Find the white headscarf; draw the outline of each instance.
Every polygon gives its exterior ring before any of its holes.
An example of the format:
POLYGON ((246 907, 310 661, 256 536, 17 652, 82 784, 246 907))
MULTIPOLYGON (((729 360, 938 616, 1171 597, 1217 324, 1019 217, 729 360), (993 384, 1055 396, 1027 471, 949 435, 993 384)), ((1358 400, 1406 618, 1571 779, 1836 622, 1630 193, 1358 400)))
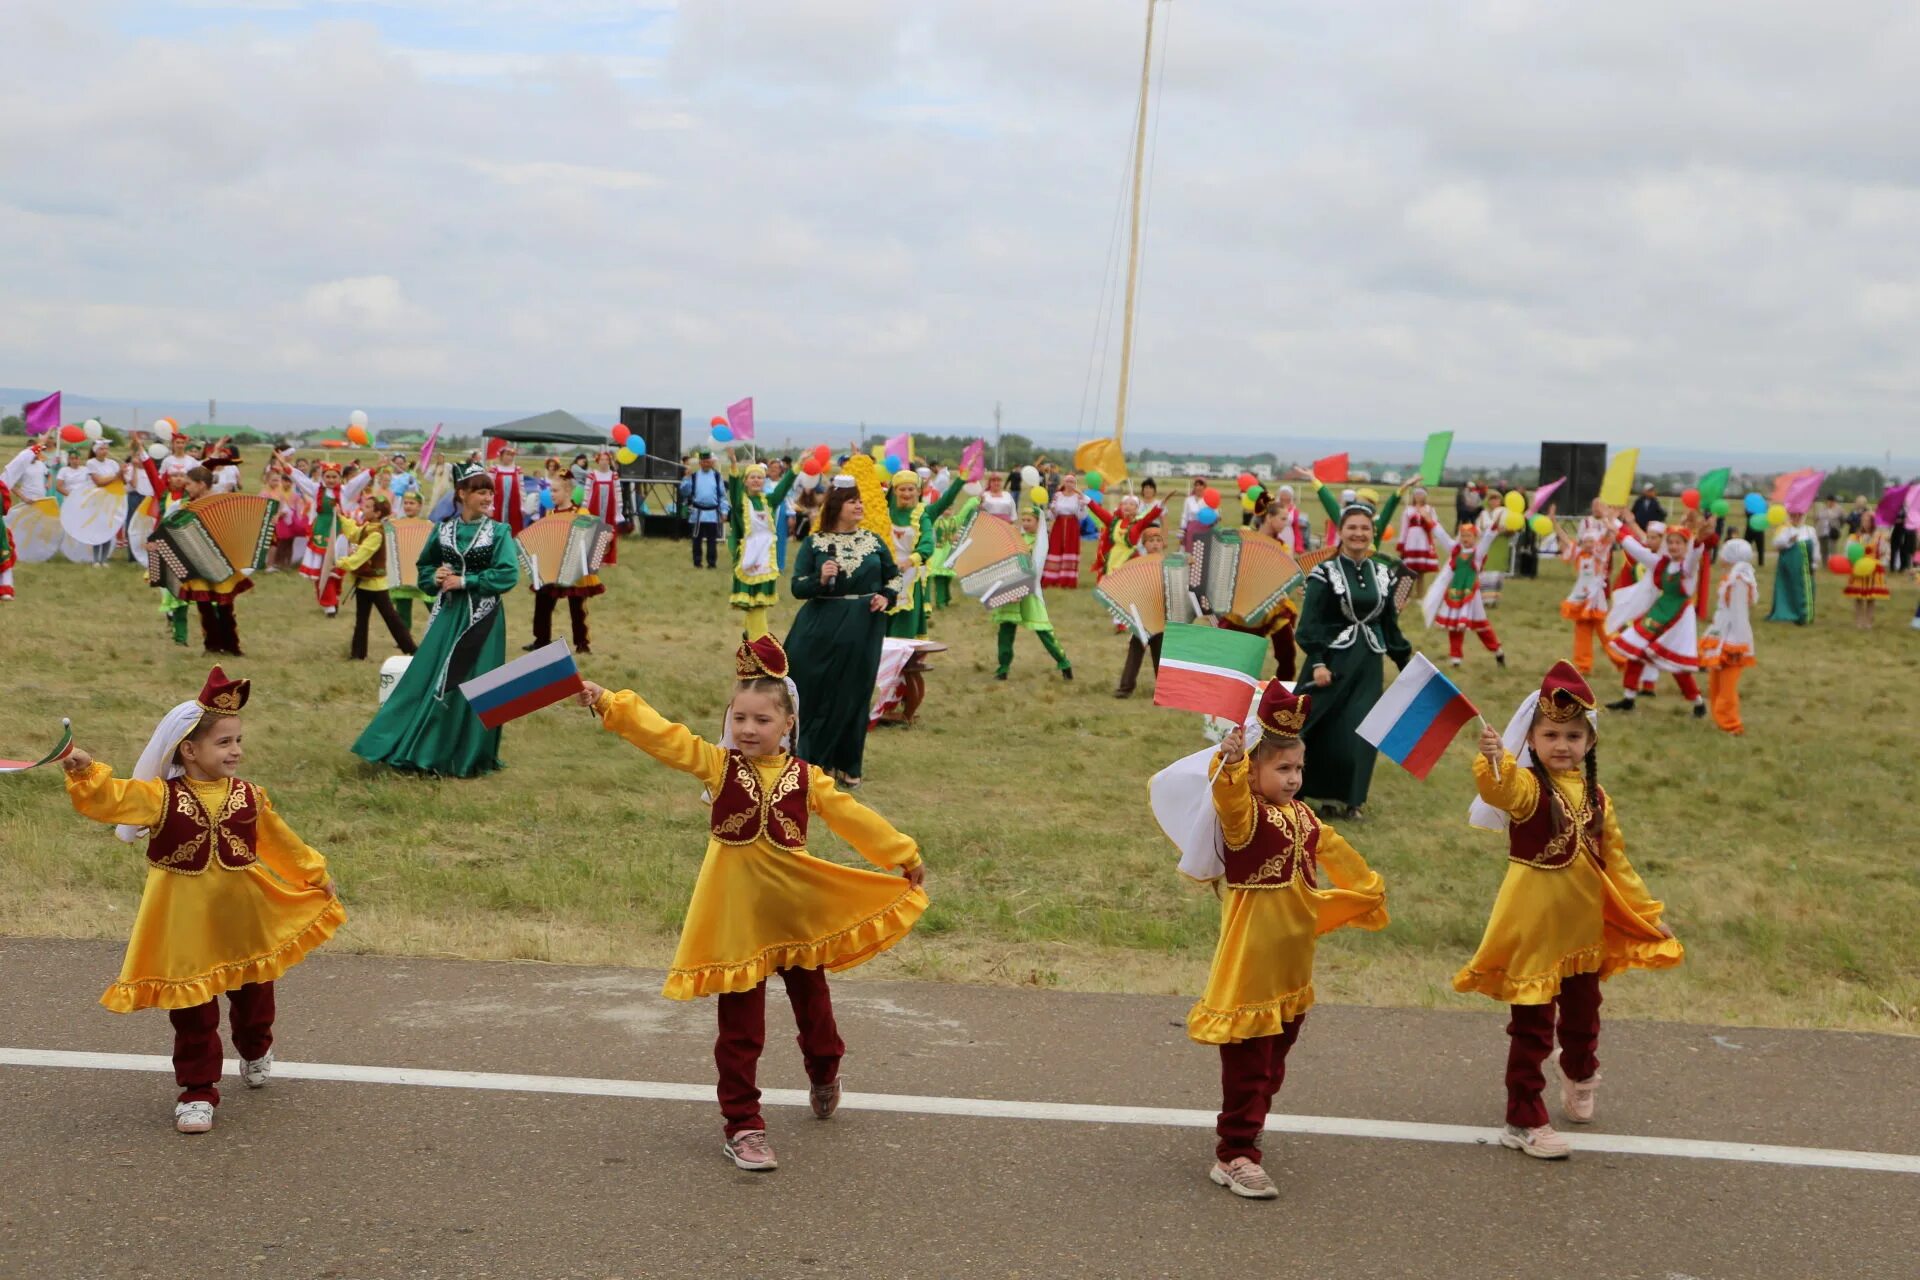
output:
MULTIPOLYGON (((1177 760, 1150 778, 1150 806, 1161 829, 1180 852, 1178 871, 1204 883, 1225 875, 1224 836, 1211 791, 1218 759, 1217 746, 1210 746, 1177 760)), ((1257 716, 1259 697, 1254 697, 1243 726, 1245 751, 1251 755, 1263 734, 1257 716)), ((1231 727, 1231 722, 1207 716, 1207 736, 1217 742, 1231 727), (1217 738, 1212 731, 1221 729, 1217 738)))
MULTIPOLYGON (((160 721, 139 758, 131 777, 138 781, 165 781, 181 776, 185 771, 176 758, 177 749, 208 712, 197 700, 188 700, 172 708, 160 721)), ((114 829, 118 838, 125 843, 136 843, 150 834, 150 828, 120 824, 114 829)))
MULTIPOLYGON (((795 682, 789 677, 781 677, 794 710, 793 726, 788 735, 783 735, 780 745, 782 750, 792 752, 797 741, 800 706, 799 696, 795 682)), ((718 744, 724 750, 733 751, 737 746, 731 728, 730 714, 732 697, 722 714, 722 727, 718 744)), ((702 799, 711 802, 713 798, 711 790, 704 790, 702 799)))
MULTIPOLYGON (((1525 697, 1509 722, 1502 736, 1503 746, 1514 757, 1518 768, 1530 769, 1534 762, 1528 739, 1540 694, 1536 688, 1525 697)), ((1506 831, 1510 822, 1508 813, 1476 797, 1470 806, 1469 819, 1471 826, 1491 831, 1506 831)), ((1598 721, 1596 711, 1587 711, 1586 716, 1591 729, 1597 737, 1598 721)))

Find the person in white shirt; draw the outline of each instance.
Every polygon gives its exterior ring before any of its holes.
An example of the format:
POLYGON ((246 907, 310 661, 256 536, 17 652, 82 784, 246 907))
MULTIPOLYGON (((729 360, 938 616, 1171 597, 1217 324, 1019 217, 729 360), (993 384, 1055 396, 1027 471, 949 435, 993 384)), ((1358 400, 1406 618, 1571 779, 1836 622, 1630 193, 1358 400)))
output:
MULTIPOLYGON (((123 480, 122 465, 111 458, 111 443, 104 438, 93 441, 90 458, 83 464, 84 481, 69 496, 79 496, 91 490, 105 488, 123 480)), ((125 513, 123 507, 119 512, 120 518, 113 537, 92 546, 92 564, 98 567, 105 567, 117 539, 124 533, 125 513)))
POLYGON ((43 457, 49 446, 43 440, 32 442, 11 460, 0 474, 0 483, 7 487, 15 502, 30 503, 39 501, 47 496, 49 468, 43 457))
POLYGON ((1011 522, 1015 521, 1018 503, 1015 497, 1005 489, 1007 476, 999 472, 989 472, 986 477, 985 491, 981 496, 981 509, 983 513, 1011 522))
POLYGON ((176 431, 170 441, 170 455, 159 462, 159 470, 163 481, 175 473, 184 474, 201 464, 188 452, 188 440, 184 435, 176 431))
POLYGON ((78 455, 71 450, 62 454, 62 464, 53 476, 53 486, 63 500, 76 496, 91 487, 87 480, 85 469, 79 463, 78 455))

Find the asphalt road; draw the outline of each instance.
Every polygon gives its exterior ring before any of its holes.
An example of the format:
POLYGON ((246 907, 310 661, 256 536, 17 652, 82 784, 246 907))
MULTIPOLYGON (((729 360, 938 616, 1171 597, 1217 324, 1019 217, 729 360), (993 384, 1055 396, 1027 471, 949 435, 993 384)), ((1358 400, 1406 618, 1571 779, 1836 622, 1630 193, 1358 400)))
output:
MULTIPOLYGON (((767 1112, 781 1170, 747 1175, 724 1161, 712 1104, 286 1079, 252 1094, 229 1078, 215 1133, 191 1138, 171 1132, 171 1078, 135 1071, 3 1066, 8 1110, 0 1131, 0 1277, 595 1277, 1549 1276, 1691 1278, 1920 1276, 1920 1175, 1587 1152, 1551 1165, 1493 1147, 1354 1137, 1267 1135, 1268 1167, 1283 1190, 1279 1202, 1242 1203, 1206 1181, 1212 1134, 1192 1128, 845 1111, 826 1125, 784 1106, 767 1112)), ((712 1008, 660 1000, 657 974, 620 970, 321 955, 282 981, 277 1053, 283 1060, 711 1084, 712 1008)), ((1186 1000, 862 981, 835 983, 850 1091, 1212 1110, 1218 1059, 1183 1036, 1186 1000)), ((1920 1153, 1920 1039, 1616 1022, 1603 1030, 1600 1132, 1901 1153, 1920 1153)), ((1292 1114, 1489 1126, 1499 1122, 1502 1016, 1322 1007, 1309 1016, 1278 1108, 1292 1114)), ((112 944, 0 939, 4 1047, 164 1055, 170 1034, 161 1014, 114 1016, 94 1003, 118 965, 112 944)), ((772 992, 763 1088, 804 1086, 782 999, 772 992)))

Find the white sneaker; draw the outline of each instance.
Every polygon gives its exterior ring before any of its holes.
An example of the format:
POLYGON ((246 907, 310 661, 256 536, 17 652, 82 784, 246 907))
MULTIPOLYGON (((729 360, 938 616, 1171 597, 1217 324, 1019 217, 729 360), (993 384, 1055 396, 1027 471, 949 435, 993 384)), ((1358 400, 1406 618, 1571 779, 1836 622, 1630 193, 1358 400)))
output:
POLYGON ((1215 1184, 1226 1188, 1239 1197, 1253 1199, 1274 1199, 1279 1197, 1279 1191, 1261 1165, 1246 1157, 1237 1157, 1232 1162, 1224 1164, 1216 1161, 1209 1171, 1209 1178, 1215 1184))
POLYGON ((273 1053, 271 1049, 259 1059, 242 1061, 241 1077, 244 1084, 251 1089, 260 1089, 268 1084, 273 1064, 273 1053))
POLYGON ((184 1134, 208 1133, 213 1127, 215 1110, 212 1103, 205 1101, 189 1101, 175 1104, 175 1126, 177 1131, 184 1134))
POLYGON ((1570 1155, 1571 1145, 1548 1124, 1526 1129, 1510 1124, 1503 1129, 1500 1140, 1504 1147, 1520 1151, 1534 1158, 1551 1160, 1564 1159, 1570 1155))

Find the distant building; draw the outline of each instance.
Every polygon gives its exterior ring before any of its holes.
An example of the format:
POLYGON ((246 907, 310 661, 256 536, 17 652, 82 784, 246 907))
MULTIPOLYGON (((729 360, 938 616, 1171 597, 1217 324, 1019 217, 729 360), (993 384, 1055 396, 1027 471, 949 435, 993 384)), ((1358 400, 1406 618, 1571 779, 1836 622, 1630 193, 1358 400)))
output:
POLYGON ((1174 464, 1165 460, 1152 460, 1139 463, 1136 469, 1142 478, 1166 479, 1174 475, 1174 464))
POLYGON ((1180 464, 1180 473, 1184 476, 1190 478, 1206 478, 1212 475, 1212 467, 1207 461, 1186 461, 1180 464))
POLYGON ((1264 485, 1270 482, 1274 476, 1274 468, 1269 464, 1261 463, 1252 465, 1248 470, 1264 485))

